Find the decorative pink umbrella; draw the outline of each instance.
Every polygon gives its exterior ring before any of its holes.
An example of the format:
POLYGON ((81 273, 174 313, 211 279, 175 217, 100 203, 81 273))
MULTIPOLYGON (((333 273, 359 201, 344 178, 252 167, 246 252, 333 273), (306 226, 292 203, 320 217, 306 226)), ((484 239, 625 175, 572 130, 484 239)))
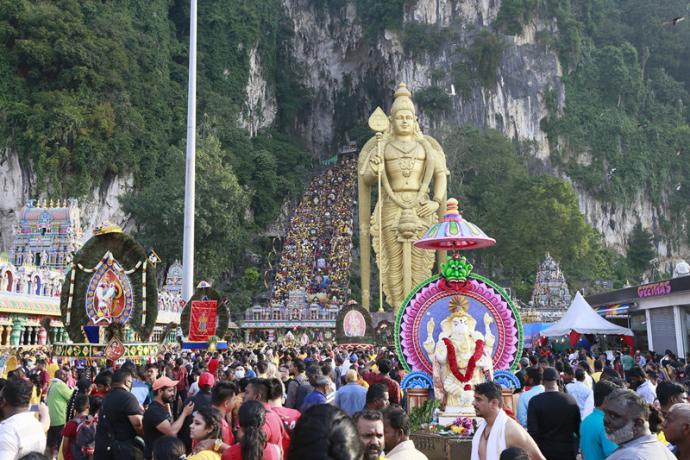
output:
POLYGON ((430 227, 422 239, 413 243, 417 247, 426 249, 449 250, 453 251, 483 248, 494 245, 496 240, 488 236, 478 227, 472 223, 464 219, 458 209, 458 201, 451 197, 447 202, 447 212, 443 218, 437 223, 430 227))

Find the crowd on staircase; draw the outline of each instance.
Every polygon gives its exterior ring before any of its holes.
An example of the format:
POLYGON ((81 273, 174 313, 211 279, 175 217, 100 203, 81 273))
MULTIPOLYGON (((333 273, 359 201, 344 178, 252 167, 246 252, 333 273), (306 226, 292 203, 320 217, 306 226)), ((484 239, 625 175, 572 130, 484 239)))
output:
POLYGON ((304 193, 301 201, 291 220, 289 230, 284 245, 274 284, 274 301, 285 302, 290 291, 302 289, 306 291, 308 300, 312 301, 314 297, 343 300, 347 293, 350 271, 353 228, 353 210, 355 205, 356 177, 356 158, 345 158, 319 175, 313 178, 304 193))

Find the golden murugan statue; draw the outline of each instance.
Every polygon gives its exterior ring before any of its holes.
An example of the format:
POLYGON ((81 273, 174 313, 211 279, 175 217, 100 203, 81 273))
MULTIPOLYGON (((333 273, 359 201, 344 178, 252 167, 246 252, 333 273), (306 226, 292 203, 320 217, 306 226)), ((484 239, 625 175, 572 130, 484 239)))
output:
POLYGON ((358 159, 360 240, 362 295, 363 308, 370 308, 370 237, 377 256, 376 260, 387 302, 397 311, 412 288, 430 277, 434 262, 434 252, 414 247, 412 243, 421 238, 429 227, 445 213, 448 171, 443 150, 439 143, 431 137, 422 134, 417 121, 415 108, 410 93, 405 84, 401 83, 395 93, 387 124, 385 118, 380 132, 366 143, 358 159), (379 188, 378 202, 370 218, 372 188, 378 184, 379 188))
POLYGON ((432 317, 427 324, 427 337, 423 343, 424 348, 433 364, 433 378, 435 397, 443 403, 447 414, 473 414, 474 385, 493 378, 493 366, 492 353, 496 339, 489 329, 493 319, 487 312, 483 318, 485 329, 484 335, 476 329, 476 321, 469 312, 469 302, 466 296, 458 295, 452 297, 449 303, 449 315, 441 323, 441 331, 436 342, 433 338, 435 323, 432 317))

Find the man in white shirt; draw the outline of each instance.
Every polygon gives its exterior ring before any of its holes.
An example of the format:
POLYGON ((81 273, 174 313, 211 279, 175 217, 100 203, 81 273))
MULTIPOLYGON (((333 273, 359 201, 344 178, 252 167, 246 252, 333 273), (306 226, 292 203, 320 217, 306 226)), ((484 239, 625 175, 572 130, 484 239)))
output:
MULTIPOLYGON (((502 388, 498 384, 489 381, 474 385, 474 400, 473 404, 477 417, 484 419, 479 421, 472 440, 471 460, 492 460, 500 458, 500 453, 508 448, 513 447, 524 449, 529 455, 531 460, 546 460, 539 448, 527 431, 514 420, 510 418, 502 408, 503 404, 502 388)), ((552 379, 550 385, 556 388, 557 370, 548 367, 543 376, 544 380, 552 379)))
POLYGON ((11 378, 4 387, 0 399, 0 410, 3 416, 3 420, 0 424, 0 460, 16 460, 32 452, 44 453, 46 446, 46 435, 43 427, 36 417, 34 413, 29 411, 29 405, 32 392, 32 386, 30 382, 17 378, 11 378))
POLYGON ((629 372, 630 383, 632 388, 640 396, 649 404, 653 404, 656 398, 656 386, 649 381, 645 372, 642 368, 635 366, 629 372))
POLYGON ((581 420, 588 416, 594 410, 594 401, 593 392, 584 382, 586 373, 583 368, 578 368, 575 372, 575 381, 566 385, 566 392, 574 397, 580 410, 581 420))
POLYGON ((385 457, 389 460, 428 460, 424 454, 415 448, 413 441, 409 439, 410 426, 409 417, 403 409, 397 406, 390 406, 383 411, 384 429, 384 444, 387 451, 385 457))

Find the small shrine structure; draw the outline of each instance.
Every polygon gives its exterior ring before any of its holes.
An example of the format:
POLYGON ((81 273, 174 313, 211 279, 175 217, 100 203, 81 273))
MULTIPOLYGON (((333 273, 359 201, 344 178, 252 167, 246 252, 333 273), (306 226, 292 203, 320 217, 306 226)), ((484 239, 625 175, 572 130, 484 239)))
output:
POLYGON ((522 318, 524 322, 551 322, 559 320, 571 304, 572 298, 564 275, 560 268, 559 262, 552 258, 547 251, 544 259, 540 265, 537 272, 531 300, 528 309, 524 309, 522 313, 522 318))

